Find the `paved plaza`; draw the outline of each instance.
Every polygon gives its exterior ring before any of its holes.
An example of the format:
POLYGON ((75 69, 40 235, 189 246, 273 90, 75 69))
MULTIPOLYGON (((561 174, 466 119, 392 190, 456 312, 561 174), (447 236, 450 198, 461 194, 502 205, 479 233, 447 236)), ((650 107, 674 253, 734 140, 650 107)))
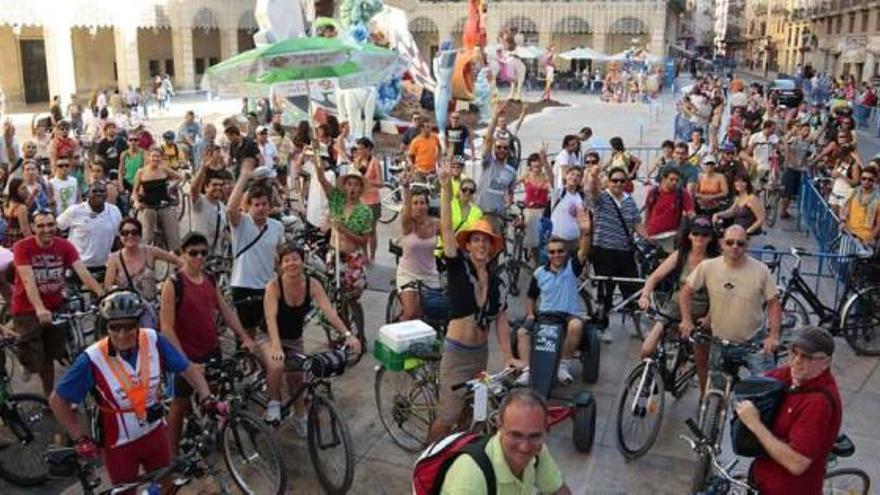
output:
MULTIPOLYGON (((615 414, 622 384, 629 372, 637 364, 638 340, 632 339, 616 315, 612 320, 613 343, 603 345, 600 377, 596 385, 575 384, 593 392, 598 405, 595 446, 590 454, 576 453, 571 438, 571 422, 556 425, 549 435, 548 444, 574 494, 683 494, 688 488, 694 456, 678 436, 686 432, 683 420, 696 414, 697 392, 692 389, 677 401, 667 396, 665 416, 658 441, 649 453, 637 461, 626 463, 616 447, 615 414)), ((377 417, 374 395, 374 360, 369 356, 334 382, 335 399, 352 432, 357 462, 352 494, 404 494, 410 492, 409 479, 414 456, 401 450, 388 438, 377 417)), ((520 134, 525 152, 537 150, 542 141, 549 141, 551 150, 558 150, 563 134, 573 133, 583 126, 591 126, 596 134, 605 140, 619 134, 629 146, 656 146, 672 134, 674 110, 670 94, 666 94, 656 106, 607 104, 598 102, 595 96, 561 92, 556 98, 570 106, 552 109, 527 119, 520 134)), ((843 430, 853 439, 857 449, 854 457, 840 461, 840 466, 858 466, 867 471, 875 481, 880 479, 880 469, 873 455, 880 450, 880 423, 873 419, 880 407, 880 373, 877 358, 856 357, 843 341, 839 340, 833 368, 845 406, 843 430)), ((387 240, 398 233, 398 224, 380 225, 380 253, 369 277, 371 289, 363 297, 369 340, 374 341, 383 322, 390 280, 394 276, 395 260, 382 247, 388 245, 387 240)), ((283 427, 277 432, 287 463, 289 493, 301 494, 321 493, 320 487, 310 463, 305 441, 297 437, 292 427, 283 427)), ((797 221, 782 221, 758 243, 783 247, 792 245, 812 247, 808 235, 796 230, 797 221)), ((0 492, 9 495, 58 493, 71 484, 69 480, 58 480, 44 487, 24 490, 0 483, 0 492)), ((225 115, 237 107, 227 100, 219 110, 208 104, 198 104, 201 115, 225 115)), ((310 327, 312 350, 321 344, 320 329, 310 327)), ((876 140, 863 134, 865 144, 877 150, 876 140)), ((19 388, 36 388, 37 379, 27 384, 15 384, 19 388)), ((495 351, 491 369, 499 369, 498 355, 495 351)), ((494 351, 495 336, 489 339, 494 351)), ((77 488, 64 493, 80 493, 77 488)), ((180 121, 169 118, 169 125, 180 121)))

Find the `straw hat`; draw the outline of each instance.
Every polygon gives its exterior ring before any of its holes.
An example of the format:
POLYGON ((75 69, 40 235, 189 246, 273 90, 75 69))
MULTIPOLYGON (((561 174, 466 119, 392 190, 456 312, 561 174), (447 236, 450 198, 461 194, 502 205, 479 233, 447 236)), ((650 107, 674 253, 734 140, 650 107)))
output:
POLYGON ((481 218, 473 223, 465 229, 457 233, 456 238, 459 249, 466 251, 468 243, 472 234, 477 233, 481 233, 489 236, 492 241, 492 251, 489 256, 493 258, 499 254, 503 248, 504 241, 502 237, 495 233, 490 223, 485 219, 481 218))
POLYGON ((344 185, 346 181, 350 178, 357 178, 361 182, 361 186, 364 187, 366 186, 366 182, 364 177, 359 171, 353 164, 347 164, 347 166, 341 167, 340 174, 338 178, 338 185, 344 185))

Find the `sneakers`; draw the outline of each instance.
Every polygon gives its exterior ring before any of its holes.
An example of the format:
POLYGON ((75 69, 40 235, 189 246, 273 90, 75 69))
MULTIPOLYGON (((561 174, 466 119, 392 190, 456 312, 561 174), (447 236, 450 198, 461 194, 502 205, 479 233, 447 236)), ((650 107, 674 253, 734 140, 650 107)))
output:
POLYGON ((281 406, 279 401, 271 400, 267 405, 264 416, 264 421, 271 424, 278 424, 281 419, 281 406))
POLYGON ((599 337, 601 341, 605 343, 609 343, 613 342, 613 339, 610 330, 606 329, 602 330, 599 330, 599 337))
POLYGON ((308 428, 308 424, 307 415, 298 416, 294 413, 292 420, 295 429, 298 435, 303 438, 307 438, 308 428))
POLYGON ((559 365, 557 372, 557 379, 560 383, 564 384, 568 384, 574 381, 574 377, 572 375, 570 371, 570 360, 566 359, 561 359, 559 365))
POLYGON ((529 386, 530 382, 530 375, 528 370, 521 372, 520 374, 517 378, 515 382, 517 385, 524 386, 529 386))

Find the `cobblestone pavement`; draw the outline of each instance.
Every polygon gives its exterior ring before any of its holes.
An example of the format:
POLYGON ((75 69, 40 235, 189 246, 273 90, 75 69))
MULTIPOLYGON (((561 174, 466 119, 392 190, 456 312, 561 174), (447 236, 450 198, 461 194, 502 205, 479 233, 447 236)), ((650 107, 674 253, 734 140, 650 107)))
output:
MULTIPOLYGON (((667 399, 665 417, 658 441, 651 451, 638 461, 627 463, 617 450, 614 418, 620 389, 628 373, 637 363, 638 343, 616 317, 612 321, 613 343, 603 345, 600 377, 596 385, 575 384, 573 388, 582 387, 594 393, 598 406, 595 446, 590 454, 576 453, 571 438, 571 422, 565 422, 555 427, 549 435, 548 444, 574 492, 580 494, 681 494, 686 492, 694 458, 678 435, 685 433, 684 419, 696 413, 696 392, 691 390, 678 400, 667 399)), ((386 435, 377 417, 374 395, 374 360, 369 356, 334 383, 337 403, 348 422, 354 440, 357 465, 352 494, 403 494, 410 492, 409 477, 414 455, 399 450, 386 435)), ((657 146, 660 141, 671 134, 673 111, 669 95, 654 110, 638 105, 615 105, 599 103, 593 96, 563 93, 557 97, 572 106, 552 110, 529 118, 524 125, 521 134, 525 150, 535 150, 541 141, 550 141, 551 149, 558 149, 562 136, 589 124, 604 140, 620 134, 629 146, 638 146, 640 134, 645 145, 657 146)), ((860 466, 876 480, 880 471, 871 453, 880 451, 880 426, 873 418, 880 405, 880 375, 877 358, 856 357, 841 340, 833 367, 845 402, 844 429, 853 439, 857 447, 855 457, 840 461, 841 466, 860 466)), ((289 493, 301 494, 320 493, 320 488, 310 463, 305 442, 288 426, 278 431, 289 473, 289 493)), ((370 290, 363 296, 368 334, 372 342, 383 322, 389 280, 394 276, 394 258, 382 251, 370 273, 370 290)), ((796 221, 781 221, 759 244, 811 246, 810 239, 796 229, 796 221)), ((19 489, 0 483, 0 494, 54 494, 71 483, 59 481, 38 489, 19 489)), ((387 239, 396 233, 397 225, 381 227, 379 246, 387 246, 387 239)), ((309 349, 321 344, 316 337, 309 349)), ((497 357, 490 368, 498 369, 497 357)), ((35 379, 24 388, 35 387, 35 379)), ((313 337, 319 332, 308 329, 313 337)))

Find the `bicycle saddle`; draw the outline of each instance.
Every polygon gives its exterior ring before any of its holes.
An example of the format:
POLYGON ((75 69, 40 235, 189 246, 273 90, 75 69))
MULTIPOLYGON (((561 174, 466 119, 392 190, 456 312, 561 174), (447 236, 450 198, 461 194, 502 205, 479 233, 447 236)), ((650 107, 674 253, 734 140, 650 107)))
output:
POLYGON ((68 464, 77 460, 77 456, 75 448, 71 447, 64 448, 49 448, 44 456, 47 463, 51 466, 59 466, 68 464))
POLYGON ((855 451, 855 446, 849 437, 845 434, 842 434, 837 437, 830 453, 838 457, 849 457, 853 455, 855 451))

